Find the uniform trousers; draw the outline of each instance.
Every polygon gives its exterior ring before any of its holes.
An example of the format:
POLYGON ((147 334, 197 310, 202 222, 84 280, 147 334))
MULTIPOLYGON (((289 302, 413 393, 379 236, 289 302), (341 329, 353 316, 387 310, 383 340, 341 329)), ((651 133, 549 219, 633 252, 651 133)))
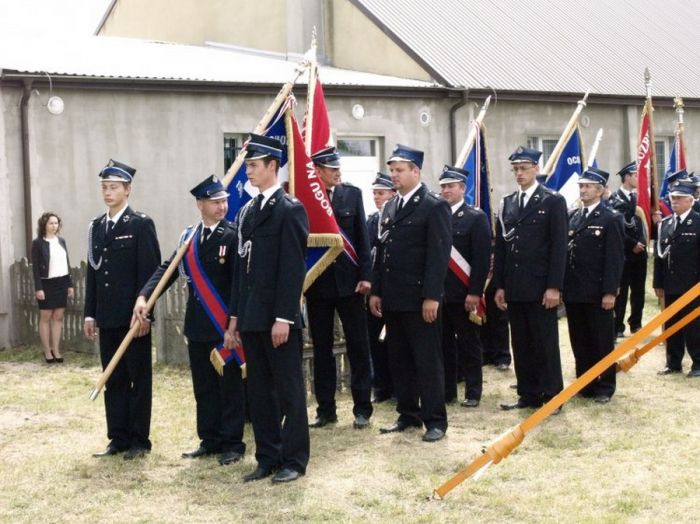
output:
POLYGON ((248 378, 248 398, 256 445, 256 459, 260 467, 267 468, 282 467, 305 473, 309 458, 310 444, 306 403, 306 395, 302 367, 301 332, 296 329, 290 329, 288 341, 277 348, 273 347, 270 331, 260 332, 242 332, 241 336, 246 355, 248 378))
MULTIPOLYGON (((680 371, 682 368, 682 361, 686 348, 692 361, 692 370, 700 369, 700 319, 696 318, 677 333, 667 339, 666 348, 666 366, 671 369, 680 371)), ((696 308, 700 306, 700 300, 696 299, 671 318, 665 325, 665 329, 671 326, 696 308)), ((665 295, 665 307, 667 307, 680 298, 680 295, 665 295)))
POLYGON ((557 317, 557 308, 546 309, 540 302, 516 302, 508 301, 508 308, 514 363, 517 381, 517 391, 520 399, 529 404, 536 406, 551 399, 563 389, 563 382, 560 356, 557 317))
POLYGON ((497 307, 494 300, 495 290, 492 286, 488 286, 485 293, 486 309, 486 322, 481 327, 480 332, 483 349, 483 364, 490 364, 497 365, 501 364, 510 365, 511 361, 508 314, 508 311, 503 311, 497 307))
MULTIPOLYGON (((599 303, 574 303, 566 302, 566 310, 570 341, 575 359, 576 376, 579 377, 612 351, 614 347, 614 315, 613 310, 604 310, 599 303)), ((616 387, 616 366, 612 365, 580 392, 585 397, 606 396, 610 397, 614 394, 616 387)))
POLYGON ((442 335, 440 319, 430 324, 424 321, 421 312, 397 312, 384 310, 383 314, 387 327, 387 343, 391 373, 394 384, 399 422, 409 425, 419 426, 423 423, 428 430, 434 428, 447 431, 447 417, 444 393, 444 365, 440 348, 442 335))
POLYGON ((351 381, 351 391, 354 403, 353 412, 355 416, 362 415, 369 418, 373 411, 371 398, 370 354, 365 304, 363 295, 355 294, 351 296, 335 298, 307 298, 307 309, 310 333, 313 343, 314 360, 313 365, 315 397, 318 403, 317 416, 331 418, 336 418, 335 392, 337 384, 336 361, 333 351, 334 335, 334 313, 337 311, 341 321, 346 342, 346 353, 350 363, 351 381))
MULTIPOLYGON (((132 448, 152 449, 149 438, 152 401, 152 376, 151 337, 150 333, 142 337, 134 338, 106 383, 104 397, 107 425, 107 433, 112 445, 121 450, 132 448)), ((104 370, 129 330, 129 327, 99 328, 100 358, 104 370)))
POLYGON ((482 346, 479 333, 479 326, 469 320, 464 303, 444 303, 443 308, 442 320, 443 328, 443 341, 442 346, 443 352, 445 379, 445 398, 448 403, 457 398, 458 367, 464 374, 466 383, 465 390, 465 399, 481 400, 483 379, 482 370, 482 346))
POLYGON ((210 352, 222 341, 212 341, 206 342, 189 340, 188 349, 193 385, 193 390, 196 403, 196 417, 197 433, 201 441, 201 446, 212 452, 227 452, 231 451, 243 454, 246 448, 243 439, 245 411, 244 387, 240 368, 236 362, 231 362, 224 366, 224 375, 220 376, 210 362, 210 352))
POLYGON ((390 372, 388 357, 388 352, 385 340, 380 340, 380 336, 385 324, 384 319, 376 317, 367 309, 367 322, 372 368, 372 383, 374 390, 375 398, 380 399, 387 399, 393 396, 393 385, 390 372))
POLYGON ((625 261, 622 274, 619 294, 616 300, 615 308, 615 332, 623 332, 625 328, 624 323, 624 318, 629 296, 630 308, 630 315, 628 319, 628 323, 630 327, 635 329, 641 327, 645 296, 645 286, 647 271, 647 260, 645 256, 625 261))

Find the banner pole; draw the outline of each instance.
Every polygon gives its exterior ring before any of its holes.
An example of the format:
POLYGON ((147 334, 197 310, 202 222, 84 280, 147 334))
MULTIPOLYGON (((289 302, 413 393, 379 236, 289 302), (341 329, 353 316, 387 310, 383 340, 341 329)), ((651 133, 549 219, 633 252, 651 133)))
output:
POLYGON ((472 124, 476 125, 470 125, 468 136, 457 158, 455 166, 459 167, 463 167, 475 143, 477 133, 484 119, 490 104, 491 98, 490 94, 486 99, 477 117, 472 124))
POLYGON ((587 90, 582 99, 577 102, 577 106, 569 120, 554 149, 542 171, 542 173, 549 177, 556 161, 559 157, 578 121, 580 114, 587 105, 587 101, 590 91, 587 90))

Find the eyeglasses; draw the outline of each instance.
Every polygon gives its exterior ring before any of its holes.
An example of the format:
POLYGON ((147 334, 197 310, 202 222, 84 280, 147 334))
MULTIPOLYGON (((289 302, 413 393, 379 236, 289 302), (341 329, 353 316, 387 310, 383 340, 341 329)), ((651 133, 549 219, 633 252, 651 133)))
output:
POLYGON ((536 165, 534 164, 517 164, 512 166, 512 172, 516 174, 519 172, 524 172, 534 167, 536 165))

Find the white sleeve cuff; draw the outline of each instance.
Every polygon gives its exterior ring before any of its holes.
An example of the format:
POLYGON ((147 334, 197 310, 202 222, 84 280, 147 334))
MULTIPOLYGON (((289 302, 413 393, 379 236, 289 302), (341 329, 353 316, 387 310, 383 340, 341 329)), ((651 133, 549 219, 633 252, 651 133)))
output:
POLYGON ((286 323, 292 325, 294 324, 294 322, 286 319, 277 317, 276 319, 274 320, 286 323))

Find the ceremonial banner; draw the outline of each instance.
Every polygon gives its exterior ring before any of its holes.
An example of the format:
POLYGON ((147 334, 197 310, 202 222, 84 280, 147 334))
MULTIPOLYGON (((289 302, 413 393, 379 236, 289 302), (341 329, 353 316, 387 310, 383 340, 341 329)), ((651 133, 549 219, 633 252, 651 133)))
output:
POLYGON ((569 208, 573 207, 579 196, 578 181, 583 171, 582 166, 585 165, 583 159, 584 151, 579 128, 577 124, 573 129, 558 157, 554 161, 554 172, 546 179, 545 186, 560 193, 565 199, 569 208))
POLYGON ((687 169, 683 133, 683 126, 679 123, 676 130, 673 145, 670 153, 668 167, 666 171, 664 179, 661 186, 659 197, 659 207, 664 217, 671 214, 670 202, 668 195, 668 184, 667 177, 671 174, 683 169, 687 169))
POLYGON ((485 136, 486 132, 485 125, 474 120, 472 124, 475 128, 475 141, 471 150, 468 155, 467 159, 462 167, 470 173, 466 183, 465 200, 467 204, 480 208, 486 213, 490 228, 493 232, 493 221, 489 169, 485 136))
POLYGON ((650 113, 652 109, 650 98, 648 98, 645 104, 642 114, 637 152, 638 180, 638 195, 637 204, 642 210, 644 214, 648 231, 652 231, 651 213, 656 209, 652 209, 652 205, 656 208, 657 199, 656 182, 655 155, 653 136, 650 113))
POLYGON ((289 192, 301 201, 305 208, 309 219, 310 233, 307 244, 308 250, 306 263, 307 273, 303 288, 305 292, 313 282, 343 250, 343 240, 323 184, 316 174, 313 164, 306 152, 303 139, 297 122, 292 111, 288 107, 285 117, 287 136, 287 152, 290 159, 289 166, 289 192))

